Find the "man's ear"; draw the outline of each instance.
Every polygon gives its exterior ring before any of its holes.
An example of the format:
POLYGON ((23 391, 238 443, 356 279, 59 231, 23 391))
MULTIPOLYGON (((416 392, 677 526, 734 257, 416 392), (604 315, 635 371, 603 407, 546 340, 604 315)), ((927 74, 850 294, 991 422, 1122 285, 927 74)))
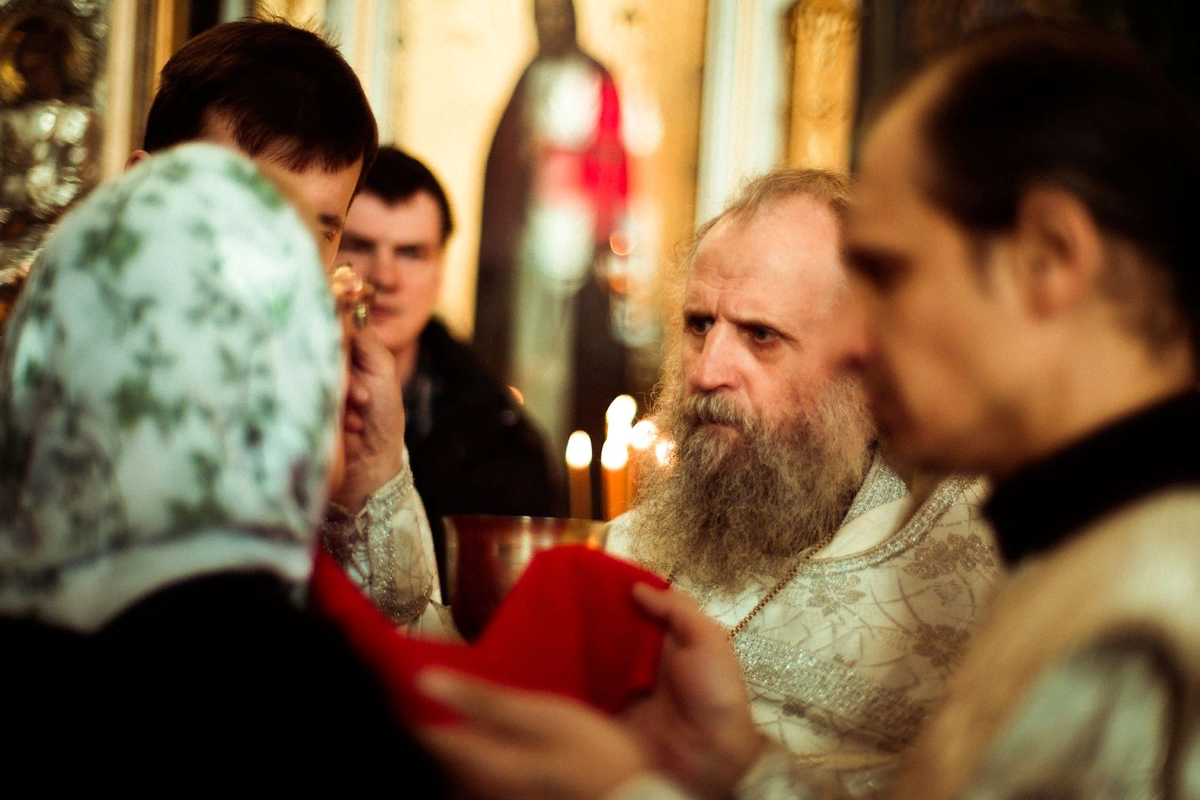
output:
POLYGON ((1054 187, 1033 187, 1024 193, 1018 204, 1014 242, 1015 266, 1022 291, 1032 313, 1040 317, 1052 316, 1074 306, 1090 295, 1100 278, 1104 256, 1103 237, 1087 207, 1071 193, 1054 187))
POLYGON ((125 170, 129 170, 145 159, 150 155, 147 151, 139 149, 132 152, 125 165, 125 170))

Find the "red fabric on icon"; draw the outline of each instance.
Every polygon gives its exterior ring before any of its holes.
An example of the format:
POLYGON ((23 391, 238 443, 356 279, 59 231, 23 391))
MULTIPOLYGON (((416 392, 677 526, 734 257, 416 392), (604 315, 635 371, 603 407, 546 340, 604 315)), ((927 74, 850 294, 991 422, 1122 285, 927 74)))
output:
POLYGON ((516 688, 552 692, 579 700, 613 714, 653 687, 663 640, 663 627, 643 616, 631 596, 632 587, 639 582, 663 589, 668 585, 656 575, 583 546, 562 546, 537 554, 474 646, 426 641, 397 632, 388 619, 372 605, 326 552, 318 552, 310 589, 310 603, 321 614, 338 626, 387 687, 398 715, 413 726, 454 720, 453 712, 419 694, 414 687, 415 676, 427 666, 442 665, 516 688))

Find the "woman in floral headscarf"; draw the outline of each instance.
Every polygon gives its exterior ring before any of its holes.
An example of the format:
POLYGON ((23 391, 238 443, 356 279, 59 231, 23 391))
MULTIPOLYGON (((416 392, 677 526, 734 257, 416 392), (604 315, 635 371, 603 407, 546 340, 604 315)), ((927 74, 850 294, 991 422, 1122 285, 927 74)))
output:
POLYGON ((147 764, 185 768, 188 783, 250 771, 273 780, 351 779, 374 758, 393 762, 412 750, 391 717, 381 689, 336 630, 305 609, 302 598, 313 564, 314 531, 323 509, 335 446, 343 373, 340 330, 313 239, 296 213, 249 161, 216 146, 194 143, 153 158, 91 195, 52 235, 9 324, 0 376, 0 682, 6 688, 8 725, 25 729, 27 747, 40 752, 69 731, 76 780, 117 777, 136 759, 135 786, 147 764), (354 742, 346 757, 330 755, 343 738, 354 742))

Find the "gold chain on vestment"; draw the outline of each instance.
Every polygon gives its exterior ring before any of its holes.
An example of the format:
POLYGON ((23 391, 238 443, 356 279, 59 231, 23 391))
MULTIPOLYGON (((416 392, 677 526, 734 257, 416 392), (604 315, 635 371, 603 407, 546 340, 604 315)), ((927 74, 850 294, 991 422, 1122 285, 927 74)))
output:
MULTIPOLYGON (((772 587, 758 602, 753 609, 728 631, 728 637, 731 641, 744 630, 752 619, 784 589, 797 575, 800 571, 814 556, 831 542, 837 532, 835 528, 824 536, 816 543, 802 552, 787 573, 776 582, 772 587)), ((668 577, 668 582, 674 584, 678 569, 672 571, 668 577)))

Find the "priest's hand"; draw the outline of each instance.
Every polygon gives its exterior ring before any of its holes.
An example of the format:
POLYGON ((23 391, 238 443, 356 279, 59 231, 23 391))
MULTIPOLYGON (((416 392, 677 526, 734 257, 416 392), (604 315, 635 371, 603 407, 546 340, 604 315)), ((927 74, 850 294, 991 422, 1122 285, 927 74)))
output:
POLYGON ((449 775, 474 797, 579 800, 603 797, 622 783, 647 769, 647 762, 636 740, 617 722, 577 701, 554 695, 510 689, 464 675, 434 668, 418 676, 418 690, 457 712, 464 719, 461 723, 427 727, 417 735, 446 768, 449 775))
POLYGON ((348 367, 349 375, 342 431, 345 460, 345 472, 343 480, 330 499, 347 509, 353 515, 360 510, 372 494, 399 474, 404 465, 404 409, 393 355, 383 344, 370 326, 360 330, 351 325, 345 327, 348 346, 348 367))
POLYGON ((666 627, 657 686, 650 696, 631 705, 623 715, 630 728, 643 742, 643 747, 658 768, 700 797, 727 797, 757 759, 764 743, 750 716, 749 701, 738 662, 724 629, 711 620, 690 598, 676 590, 657 590, 643 584, 635 587, 634 594, 643 611, 666 627))

